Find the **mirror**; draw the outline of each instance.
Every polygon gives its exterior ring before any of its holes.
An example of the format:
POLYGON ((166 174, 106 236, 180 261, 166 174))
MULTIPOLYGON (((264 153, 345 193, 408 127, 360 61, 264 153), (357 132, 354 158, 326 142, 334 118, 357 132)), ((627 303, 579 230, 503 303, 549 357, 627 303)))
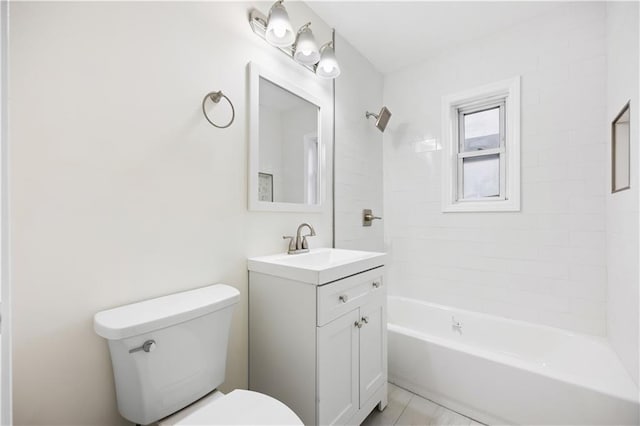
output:
POLYGON ((252 63, 250 67, 250 151, 249 184, 249 209, 257 210, 312 211, 320 208, 322 196, 322 183, 324 151, 320 135, 320 107, 318 102, 308 93, 269 73, 252 63))
POLYGON ((613 121, 612 126, 612 193, 624 190, 630 188, 630 105, 628 102, 613 121))

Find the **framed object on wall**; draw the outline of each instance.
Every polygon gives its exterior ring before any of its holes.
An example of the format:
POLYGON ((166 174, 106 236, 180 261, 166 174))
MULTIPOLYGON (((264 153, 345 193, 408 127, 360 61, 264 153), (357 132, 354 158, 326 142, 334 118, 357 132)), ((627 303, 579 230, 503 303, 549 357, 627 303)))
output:
POLYGON ((612 165, 612 194, 630 188, 630 103, 628 102, 612 122, 611 133, 612 165))
POLYGON ((274 175, 260 172, 258 174, 259 179, 258 180, 258 189, 259 201, 273 202, 273 176, 274 175))

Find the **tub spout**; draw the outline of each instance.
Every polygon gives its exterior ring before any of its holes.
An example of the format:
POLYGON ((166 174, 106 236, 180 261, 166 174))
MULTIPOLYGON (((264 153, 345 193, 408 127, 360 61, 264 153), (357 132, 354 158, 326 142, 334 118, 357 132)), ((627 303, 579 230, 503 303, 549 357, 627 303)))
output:
POLYGON ((456 321, 455 319, 456 318, 452 316, 452 330, 459 332, 461 335, 462 333, 462 325, 460 321, 456 321))

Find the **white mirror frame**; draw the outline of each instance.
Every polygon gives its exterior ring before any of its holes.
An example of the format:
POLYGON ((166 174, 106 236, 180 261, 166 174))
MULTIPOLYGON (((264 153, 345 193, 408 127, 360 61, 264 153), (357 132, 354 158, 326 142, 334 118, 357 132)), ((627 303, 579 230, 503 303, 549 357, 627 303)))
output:
POLYGON ((268 70, 251 61, 248 65, 249 77, 249 154, 248 177, 248 202, 249 210, 258 211, 303 212, 321 212, 326 195, 326 160, 325 143, 322 133, 322 118, 323 106, 319 99, 305 90, 293 84, 279 75, 268 70), (259 88, 260 78, 264 78, 274 84, 302 98, 318 107, 318 121, 317 125, 318 133, 319 162, 318 175, 318 202, 314 204, 292 203, 259 201, 258 196, 259 146, 259 88))

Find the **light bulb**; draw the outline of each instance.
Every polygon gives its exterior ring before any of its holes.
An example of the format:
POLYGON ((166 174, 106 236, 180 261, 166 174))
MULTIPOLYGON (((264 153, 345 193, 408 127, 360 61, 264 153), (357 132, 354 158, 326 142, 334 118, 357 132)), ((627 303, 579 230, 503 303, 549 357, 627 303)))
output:
POLYGON ((294 59, 301 64, 309 66, 314 65, 320 60, 320 53, 316 42, 308 23, 298 31, 298 33, 295 45, 294 59))
POLYGON ((319 77, 324 78, 331 79, 335 78, 339 76, 341 71, 337 60, 331 42, 324 45, 321 50, 321 56, 320 60, 316 69, 316 73, 319 77))
POLYGON ((271 8, 267 24, 265 35, 265 39, 271 44, 277 47, 289 47, 295 42, 295 34, 289 20, 288 14, 281 2, 276 2, 271 8))
POLYGON ((282 26, 277 26, 273 28, 273 33, 274 33, 276 37, 281 38, 286 34, 286 28, 285 28, 282 26))

